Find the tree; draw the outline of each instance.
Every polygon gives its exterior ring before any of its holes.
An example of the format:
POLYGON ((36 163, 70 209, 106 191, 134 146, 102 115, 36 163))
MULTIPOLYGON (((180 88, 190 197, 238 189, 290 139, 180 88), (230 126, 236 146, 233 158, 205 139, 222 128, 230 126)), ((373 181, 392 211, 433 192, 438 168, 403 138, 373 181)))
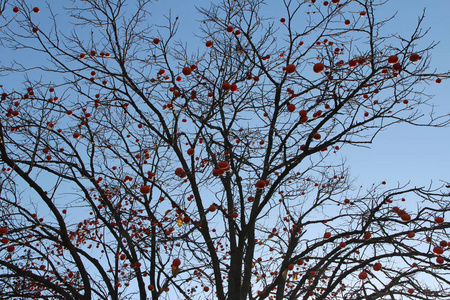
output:
POLYGON ((90 0, 73 2, 65 11, 53 4, 34 9, 25 1, 2 4, 2 49, 24 50, 33 59, 22 65, 20 59, 2 67, 2 75, 26 74, 25 83, 9 82, 2 87, 0 142, 1 164, 1 201, 0 294, 2 298, 65 299, 329 299, 450 299, 448 245, 449 192, 445 186, 432 188, 400 186, 389 189, 384 181, 366 189, 355 189, 345 164, 338 159, 341 147, 369 145, 379 131, 399 123, 435 127, 448 125, 448 115, 437 115, 428 107, 432 100, 421 88, 422 84, 439 82, 450 75, 430 70, 430 54, 435 45, 421 46, 423 15, 409 37, 383 35, 383 26, 392 20, 378 19, 375 11, 384 1, 279 1, 285 12, 281 19, 264 18, 265 0, 212 1, 209 8, 200 8, 199 51, 194 51, 175 39, 180 20, 169 15, 165 24, 148 25, 152 3, 147 0, 90 0), (44 16, 54 21, 44 23, 44 16))

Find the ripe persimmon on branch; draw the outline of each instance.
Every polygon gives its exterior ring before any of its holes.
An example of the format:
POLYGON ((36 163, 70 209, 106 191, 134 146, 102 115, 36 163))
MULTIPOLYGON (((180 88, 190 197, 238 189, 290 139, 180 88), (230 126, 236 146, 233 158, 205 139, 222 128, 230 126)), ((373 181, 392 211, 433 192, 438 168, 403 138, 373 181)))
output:
POLYGON ((64 299, 450 299, 448 241, 450 199, 447 187, 392 186, 384 181, 356 191, 346 165, 339 160, 341 147, 368 146, 380 131, 399 123, 435 127, 448 126, 448 115, 436 115, 430 108, 434 100, 423 91, 424 84, 437 84, 450 75, 431 70, 430 57, 435 44, 423 45, 422 16, 409 36, 382 35, 390 19, 378 19, 377 10, 386 1, 312 1, 215 0, 198 9, 201 20, 196 40, 178 42, 177 32, 183 21, 169 14, 164 24, 151 25, 152 1, 104 0, 64 1, 43 7, 32 7, 22 0, 6 3, 2 15, 2 52, 14 51, 10 62, 2 61, 2 79, 0 143, 1 178, 0 255, 0 294, 1 298, 64 299), (269 15, 274 1, 282 15, 274 19, 269 15))

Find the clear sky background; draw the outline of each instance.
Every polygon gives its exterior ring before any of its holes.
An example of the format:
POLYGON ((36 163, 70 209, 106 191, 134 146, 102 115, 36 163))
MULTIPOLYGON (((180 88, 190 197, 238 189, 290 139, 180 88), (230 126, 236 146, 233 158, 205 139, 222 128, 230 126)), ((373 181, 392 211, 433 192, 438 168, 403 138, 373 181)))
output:
MULTIPOLYGON (((415 127, 405 124, 392 126, 379 134, 369 149, 350 147, 346 147, 340 152, 347 160, 347 164, 351 169, 351 176, 358 177, 357 184, 367 186, 376 184, 384 180, 388 181, 388 187, 395 187, 399 182, 402 186, 410 181, 412 185, 427 186, 433 181, 433 186, 437 187, 443 183, 439 180, 450 181, 450 128, 415 127)), ((379 19, 391 16, 397 12, 396 17, 385 27, 389 32, 407 36, 411 35, 417 23, 418 17, 425 11, 424 29, 430 28, 427 37, 421 40, 421 47, 426 46, 433 41, 439 42, 432 55, 431 66, 439 72, 450 70, 450 60, 449 56, 450 42, 450 18, 447 13, 450 9, 450 0, 391 0, 376 11, 379 19)), ((162 15, 171 10, 173 16, 179 16, 180 23, 179 38, 187 42, 200 25, 194 21, 200 19, 194 6, 208 6, 211 1, 199 0, 164 0, 154 4, 152 10, 155 21, 163 22, 162 15)), ((432 102, 436 107, 436 112, 444 114, 450 114, 450 80, 441 83, 418 87, 418 89, 425 88, 425 92, 434 96, 432 102)), ((285 16, 283 5, 278 6, 271 4, 270 11, 276 20, 285 16)), ((277 1, 267 1, 271 3, 281 3, 277 1)), ((324 1, 318 0, 317 4, 324 1)))
MULTIPOLYGON (((359 180, 368 185, 372 181, 378 181, 385 180, 394 185, 398 182, 403 184, 409 181, 416 186, 427 185, 432 179, 434 184, 439 185, 439 179, 450 181, 450 128, 437 128, 413 127, 406 124, 389 128, 377 137, 370 149, 352 149, 347 152, 348 163, 351 167, 353 176, 359 175, 359 180)), ((447 13, 450 8, 450 1, 404 0, 391 0, 379 13, 386 16, 397 11, 397 15, 389 27, 393 31, 401 34, 410 35, 419 15, 425 10, 424 28, 430 28, 428 36, 422 41, 425 45, 433 41, 439 41, 440 43, 433 52, 431 66, 442 72, 450 70, 450 60, 448 56, 450 45, 450 19, 447 13)), ((441 113, 450 114, 450 81, 444 81, 440 84, 433 84, 425 88, 427 92, 435 96, 432 102, 437 106, 437 112, 441 113)))

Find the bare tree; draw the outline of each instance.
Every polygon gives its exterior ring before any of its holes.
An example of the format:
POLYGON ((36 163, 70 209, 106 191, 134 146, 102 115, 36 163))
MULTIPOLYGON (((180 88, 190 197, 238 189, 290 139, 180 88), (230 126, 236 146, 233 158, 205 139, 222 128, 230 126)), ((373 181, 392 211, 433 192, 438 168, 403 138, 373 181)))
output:
POLYGON ((450 223, 446 221, 450 203, 448 189, 400 186, 389 189, 384 181, 366 189, 356 189, 339 153, 341 147, 368 146, 380 131, 399 123, 435 127, 447 126, 448 115, 435 115, 432 100, 421 87, 450 76, 429 69, 430 54, 436 44, 421 45, 423 15, 409 37, 384 34, 383 26, 393 20, 376 18, 376 9, 386 1, 365 0, 351 1, 278 1, 286 10, 282 19, 264 17, 265 0, 220 0, 198 9, 201 19, 198 35, 203 46, 194 52, 177 40, 178 18, 168 15, 166 24, 148 24, 152 3, 148 0, 90 0, 65 2, 69 7, 62 11, 53 3, 41 8, 30 7, 28 1, 7 2, 2 9, 2 51, 26 52, 27 64, 20 58, 2 66, 3 77, 0 132, 1 196, 0 298, 42 299, 437 299, 450 299, 448 244, 450 223), (18 74, 25 74, 25 82, 7 81, 18 74), (52 22, 38 21, 47 16, 52 22))

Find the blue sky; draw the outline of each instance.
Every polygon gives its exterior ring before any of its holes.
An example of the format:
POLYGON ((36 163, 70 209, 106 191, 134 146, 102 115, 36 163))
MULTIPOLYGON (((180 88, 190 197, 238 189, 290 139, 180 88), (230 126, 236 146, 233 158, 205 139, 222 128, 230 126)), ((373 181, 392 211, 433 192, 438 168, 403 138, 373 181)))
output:
MULTIPOLYGON (((419 186, 428 186, 432 180, 435 187, 442 184, 439 180, 450 180, 449 172, 450 166, 449 148, 450 128, 438 128, 416 127, 404 124, 391 127, 380 133, 369 149, 348 147, 339 152, 346 158, 347 164, 351 169, 351 175, 358 178, 358 185, 369 186, 373 183, 378 183, 385 180, 393 187, 398 183, 402 185, 408 183, 419 186)), ((439 41, 439 45, 434 49, 431 64, 432 69, 436 68, 439 73, 450 69, 450 60, 447 53, 450 48, 450 19, 447 14, 450 9, 450 1, 408 0, 391 0, 377 10, 379 18, 388 17, 397 12, 396 16, 385 28, 391 32, 407 36, 411 35, 419 16, 425 11, 424 29, 430 28, 428 35, 422 40, 423 46, 435 41, 439 41)), ((178 37, 187 42, 198 27, 198 15, 195 10, 195 6, 209 5, 210 1, 192 0, 194 1, 166 0, 153 4, 153 17, 157 20, 163 21, 162 14, 171 10, 173 16, 178 16, 181 25, 178 37)), ((434 96, 432 102, 436 107, 436 111, 443 114, 450 114, 449 96, 450 92, 450 81, 444 81, 440 84, 435 84, 425 87, 427 93, 434 96)), ((272 16, 276 19, 286 16, 282 6, 271 6, 272 16)))
MULTIPOLYGON (((395 185, 397 181, 404 185, 409 181, 416 186, 428 185, 432 179, 434 184, 439 185, 439 179, 450 181, 449 171, 450 167, 449 146, 450 128, 436 128, 414 127, 407 125, 402 125, 389 128, 377 137, 370 149, 353 149, 347 152, 348 163, 351 167, 353 176, 359 176, 359 180, 368 185, 372 181, 386 180, 395 185)), ((423 41, 424 45, 436 40, 440 42, 433 52, 431 66, 441 72, 450 70, 450 61, 448 57, 450 26, 450 20, 447 13, 450 8, 450 1, 436 1, 416 0, 412 1, 396 0, 386 4, 380 12, 387 15, 397 11, 397 15, 389 27, 394 32, 407 35, 411 33, 411 28, 417 21, 418 16, 426 9, 423 27, 431 29, 428 35, 423 41)), ((450 85, 449 81, 444 81, 440 84, 434 84, 426 87, 426 92, 435 96, 432 102, 436 104, 438 113, 450 114, 450 105, 449 101, 450 85)))

